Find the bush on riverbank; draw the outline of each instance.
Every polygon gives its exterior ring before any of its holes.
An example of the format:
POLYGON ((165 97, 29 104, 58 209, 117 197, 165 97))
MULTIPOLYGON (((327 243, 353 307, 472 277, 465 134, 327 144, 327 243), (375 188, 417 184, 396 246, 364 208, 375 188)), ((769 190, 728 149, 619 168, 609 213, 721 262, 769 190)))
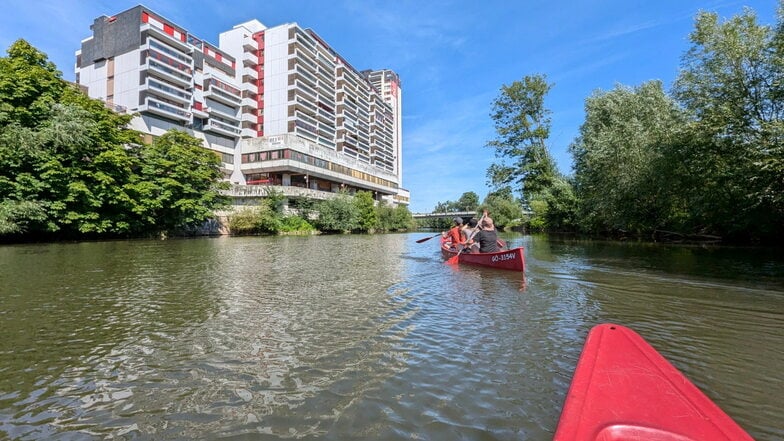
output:
POLYGON ((285 233, 294 233, 303 234, 315 232, 316 228, 304 219, 295 215, 285 215, 281 212, 277 211, 273 208, 274 202, 269 200, 265 199, 258 206, 240 209, 234 212, 228 216, 228 225, 231 235, 238 235, 276 234, 285 233))
POLYGON ((412 229, 414 225, 413 217, 407 207, 403 206, 392 207, 384 203, 374 204, 371 193, 360 191, 354 196, 342 193, 333 199, 320 202, 312 207, 308 203, 304 209, 302 202, 297 203, 301 216, 283 214, 283 206, 275 198, 263 199, 258 206, 238 210, 228 216, 228 225, 232 235, 274 234, 291 233, 311 234, 315 232, 336 233, 354 232, 365 233, 401 231, 412 229), (312 223, 306 219, 313 219, 312 223))
POLYGON ((353 196, 342 194, 331 200, 322 201, 318 206, 318 218, 315 225, 320 231, 336 233, 345 232, 359 232, 366 233, 408 230, 414 227, 413 217, 407 207, 403 206, 392 207, 381 202, 376 205, 370 192, 359 191, 353 196))

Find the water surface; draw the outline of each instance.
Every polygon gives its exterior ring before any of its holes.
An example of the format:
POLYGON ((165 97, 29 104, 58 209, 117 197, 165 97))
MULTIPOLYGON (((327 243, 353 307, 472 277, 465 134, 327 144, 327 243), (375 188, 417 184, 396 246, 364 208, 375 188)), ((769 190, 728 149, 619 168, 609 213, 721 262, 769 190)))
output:
POLYGON ((223 238, 158 241, 131 241, 7 246, 0 248, 0 439, 306 439, 550 440, 588 329, 598 323, 613 322, 634 328, 758 440, 784 439, 781 399, 784 394, 784 260, 776 252, 753 249, 684 247, 553 240, 540 237, 506 235, 509 243, 526 246, 527 272, 524 277, 516 273, 443 264, 436 239, 417 245, 424 232, 404 235, 223 238))

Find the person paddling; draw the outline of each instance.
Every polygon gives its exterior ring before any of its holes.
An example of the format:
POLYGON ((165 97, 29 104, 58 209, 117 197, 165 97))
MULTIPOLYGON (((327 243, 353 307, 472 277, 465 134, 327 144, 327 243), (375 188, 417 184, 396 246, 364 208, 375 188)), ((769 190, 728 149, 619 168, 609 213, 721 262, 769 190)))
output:
POLYGON ((479 253, 488 253, 500 251, 499 247, 497 234, 494 225, 493 221, 490 217, 486 216, 480 222, 481 229, 473 236, 473 241, 479 244, 479 253))
POLYGON ((455 217, 453 220, 454 225, 445 235, 446 241, 450 243, 450 247, 459 251, 461 244, 465 242, 462 238, 461 232, 463 224, 463 220, 459 217, 455 217))

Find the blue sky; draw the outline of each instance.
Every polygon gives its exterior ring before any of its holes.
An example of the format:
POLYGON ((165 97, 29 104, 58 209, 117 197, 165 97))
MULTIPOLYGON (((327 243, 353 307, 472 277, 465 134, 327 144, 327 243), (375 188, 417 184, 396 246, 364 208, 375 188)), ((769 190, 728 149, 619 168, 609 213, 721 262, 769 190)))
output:
MULTIPOLYGON (((562 173, 571 174, 572 161, 568 149, 584 119, 583 100, 597 90, 610 90, 617 84, 635 86, 652 79, 662 80, 668 90, 677 74, 681 58, 690 45, 688 39, 698 10, 717 12, 724 19, 741 13, 746 5, 756 12, 761 23, 774 24, 777 1, 743 0, 677 0, 535 1, 405 1, 337 0, 331 1, 263 0, 200 1, 148 0, 143 4, 203 39, 218 44, 218 34, 254 17, 269 26, 292 22, 314 30, 357 69, 388 68, 400 73, 403 89, 404 187, 411 191, 411 211, 428 212, 439 202, 458 199, 464 192, 474 191, 482 200, 488 192, 486 170, 494 160, 494 152, 484 145, 496 135, 489 115, 492 101, 498 96, 501 86, 533 74, 543 74, 554 85, 544 104, 552 111, 552 127, 549 147, 562 173)), ((4 13, 0 15, 0 45, 4 51, 15 40, 22 37, 47 54, 69 80, 73 80, 74 53, 80 46, 80 41, 89 36, 94 17, 112 15, 134 6, 139 2, 120 0, 4 0, 4 13)))

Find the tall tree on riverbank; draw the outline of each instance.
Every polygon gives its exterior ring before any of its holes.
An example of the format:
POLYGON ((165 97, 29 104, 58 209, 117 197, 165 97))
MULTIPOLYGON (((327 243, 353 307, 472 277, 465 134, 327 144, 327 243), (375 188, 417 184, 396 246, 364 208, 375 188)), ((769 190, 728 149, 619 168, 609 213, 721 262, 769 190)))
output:
POLYGON ((180 131, 170 131, 155 139, 151 145, 143 147, 140 151, 141 168, 132 186, 136 197, 137 204, 134 210, 137 214, 141 215, 150 228, 163 233, 198 226, 208 219, 216 208, 222 207, 228 201, 220 194, 219 189, 228 187, 227 183, 221 182, 220 158, 214 153, 204 148, 200 140, 180 131))
MULTIPOLYGON (((508 188, 518 191, 521 197, 516 212, 522 213, 522 205, 531 210, 532 214, 529 224, 535 224, 537 229, 555 231, 574 230, 576 203, 571 182, 559 173, 547 146, 550 130, 550 111, 544 105, 545 97, 552 87, 543 75, 533 75, 503 86, 499 97, 494 101, 491 116, 495 124, 497 138, 487 143, 496 150, 496 156, 502 160, 490 166, 487 173, 491 184, 499 191, 508 188)), ((510 224, 514 224, 514 218, 509 218, 510 224)))
POLYGON ((662 160, 662 149, 673 144, 675 133, 686 121, 676 102, 667 95, 658 81, 652 81, 635 88, 618 85, 609 92, 597 91, 585 101, 585 120, 580 129, 580 136, 569 146, 574 159, 576 188, 579 201, 581 225, 586 230, 593 232, 611 232, 624 231, 638 234, 667 226, 677 214, 672 212, 673 204, 677 205, 679 195, 669 190, 672 182, 666 182, 671 175, 667 168, 679 166, 662 160))
POLYGON ((487 143, 495 152, 500 161, 491 165, 487 172, 490 183, 496 188, 511 186, 520 192, 522 198, 526 200, 548 188, 559 175, 546 144, 550 131, 550 112, 544 105, 544 99, 552 87, 543 75, 533 75, 503 86, 499 95, 493 103, 491 114, 496 129, 497 137, 487 143))
POLYGON ((216 154, 203 148, 200 141, 184 133, 163 135, 150 146, 141 145, 138 132, 128 129, 131 116, 114 113, 100 101, 89 98, 76 87, 62 80, 60 73, 45 55, 20 39, 8 49, 8 56, 0 59, 0 201, 0 235, 20 238, 44 235, 50 239, 140 235, 197 224, 205 220, 223 200, 214 189, 222 176, 216 154))
POLYGON ((781 226, 784 222, 784 2, 779 1, 778 22, 775 27, 760 25, 751 9, 720 24, 717 14, 704 12, 698 15, 694 30, 690 36, 692 47, 684 56, 682 70, 675 84, 675 95, 694 117, 685 149, 671 151, 672 160, 685 164, 688 175, 682 177, 682 190, 687 199, 693 225, 728 235, 751 236, 781 236, 781 226))
POLYGON ((123 147, 139 137, 126 127, 131 117, 117 114, 105 108, 103 104, 86 96, 60 78, 60 73, 45 55, 20 39, 9 48, 8 57, 0 58, 0 194, 10 227, 4 234, 56 233, 60 236, 69 237, 86 234, 121 234, 130 232, 135 227, 125 186, 136 162, 123 147))

